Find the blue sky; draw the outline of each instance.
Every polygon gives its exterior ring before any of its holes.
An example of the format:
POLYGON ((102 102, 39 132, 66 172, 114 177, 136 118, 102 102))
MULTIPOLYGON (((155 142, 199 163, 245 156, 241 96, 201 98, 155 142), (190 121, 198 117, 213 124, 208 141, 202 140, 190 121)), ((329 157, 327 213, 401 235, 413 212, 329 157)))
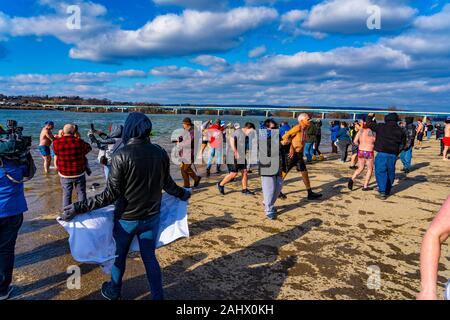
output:
POLYGON ((165 103, 313 105, 347 107, 378 107, 397 106, 405 109, 450 111, 450 1, 378 0, 136 0, 131 1, 115 0, 2 0, 0 4, 0 93, 11 95, 76 95, 124 101, 141 101, 165 103), (71 16, 66 9, 75 4, 80 10, 80 29, 66 26, 71 16), (367 22, 376 8, 380 10, 380 29, 368 29, 367 22))

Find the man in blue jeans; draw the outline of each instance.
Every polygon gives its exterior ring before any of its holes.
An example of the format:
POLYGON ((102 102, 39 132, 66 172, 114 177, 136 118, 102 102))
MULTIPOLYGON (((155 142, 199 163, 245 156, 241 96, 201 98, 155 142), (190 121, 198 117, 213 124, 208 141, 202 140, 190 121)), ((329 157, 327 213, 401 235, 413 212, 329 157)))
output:
POLYGON ((115 152, 112 158, 111 167, 107 185, 104 191, 96 196, 68 206, 64 208, 64 212, 60 218, 64 220, 70 220, 77 215, 116 203, 114 230, 113 234, 116 244, 116 258, 112 270, 111 281, 103 283, 101 292, 106 299, 117 300, 121 298, 122 279, 125 271, 127 255, 134 236, 138 237, 141 255, 145 266, 153 300, 160 300, 164 299, 161 272, 155 253, 155 246, 158 228, 162 194, 162 190, 185 201, 189 200, 190 192, 176 185, 170 174, 170 161, 166 151, 161 147, 150 142, 150 136, 152 124, 149 118, 143 113, 131 113, 125 123, 123 137, 124 147, 115 152))
POLYGON ((1 161, 3 168, 0 168, 0 300, 5 300, 9 298, 13 289, 11 286, 15 255, 15 245, 19 230, 23 222, 23 213, 28 210, 24 192, 24 187, 23 183, 16 183, 23 180, 27 168, 9 160, 2 159, 1 161), (14 178, 15 183, 8 177, 14 178))
POLYGON ((369 114, 367 127, 376 133, 375 151, 377 151, 377 155, 375 159, 375 174, 377 182, 380 199, 385 200, 390 194, 395 178, 395 167, 399 153, 403 150, 406 144, 406 135, 404 131, 398 124, 400 120, 396 113, 391 113, 385 116, 385 123, 375 123, 375 114, 369 114))

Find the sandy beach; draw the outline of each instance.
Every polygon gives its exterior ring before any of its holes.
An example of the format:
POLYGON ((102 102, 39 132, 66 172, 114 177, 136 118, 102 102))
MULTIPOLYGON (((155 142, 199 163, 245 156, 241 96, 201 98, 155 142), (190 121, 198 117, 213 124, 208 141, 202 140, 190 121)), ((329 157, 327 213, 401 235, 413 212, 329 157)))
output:
MULTIPOLYGON (((194 192, 189 208, 190 238, 180 240, 157 251, 163 272, 166 299, 413 299, 419 288, 419 252, 423 234, 449 193, 450 178, 449 165, 438 157, 438 141, 424 142, 424 149, 414 153, 412 172, 407 177, 399 172, 393 195, 386 201, 375 199, 376 191, 361 192, 362 181, 357 182, 353 193, 346 188, 346 181, 353 171, 328 154, 327 161, 314 163, 308 167, 313 187, 324 194, 323 200, 314 202, 306 201, 306 192, 299 173, 294 170, 288 175, 284 190, 289 198, 278 201, 280 215, 277 221, 266 220, 263 212, 260 180, 256 173, 251 174, 250 188, 258 193, 254 196, 241 195, 240 180, 227 186, 225 197, 219 194, 215 186, 220 176, 203 177, 201 186, 194 192), (380 268, 381 285, 379 289, 370 289, 367 285, 370 265, 380 268)), ((18 239, 14 280, 17 290, 15 299, 101 299, 99 288, 108 278, 97 266, 82 264, 81 290, 69 290, 66 285, 68 265, 78 265, 70 256, 66 232, 54 221, 59 211, 61 195, 56 174, 46 178, 40 177, 42 189, 26 191, 30 208, 18 239)), ((149 299, 148 286, 143 265, 139 256, 130 256, 123 286, 123 299, 149 299)), ((445 244, 443 248, 439 277, 441 288, 450 276, 449 247, 445 244)), ((103 185, 89 196, 103 189, 104 182, 100 171, 96 170, 88 180, 88 186, 97 181, 103 185)), ((396 168, 402 169, 399 161, 396 168)))

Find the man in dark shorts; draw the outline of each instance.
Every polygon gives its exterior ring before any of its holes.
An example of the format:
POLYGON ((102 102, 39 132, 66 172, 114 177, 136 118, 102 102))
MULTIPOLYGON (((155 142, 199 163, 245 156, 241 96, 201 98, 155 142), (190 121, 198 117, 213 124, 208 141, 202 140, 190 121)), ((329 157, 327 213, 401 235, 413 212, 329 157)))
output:
POLYGON ((224 186, 237 177, 238 173, 241 172, 242 176, 242 193, 245 195, 252 195, 255 193, 248 189, 248 174, 246 156, 250 144, 248 135, 256 128, 253 123, 246 123, 243 129, 241 129, 239 124, 234 124, 235 132, 228 138, 230 143, 230 148, 228 152, 233 154, 227 154, 227 164, 229 172, 222 181, 217 184, 220 193, 223 195, 225 194, 224 186))
POLYGON ((309 125, 310 119, 308 114, 302 113, 298 118, 299 124, 295 126, 290 130, 283 136, 282 145, 286 146, 290 144, 289 152, 284 157, 283 166, 284 166, 282 175, 284 179, 287 175, 291 169, 298 166, 299 170, 301 174, 308 193, 308 200, 315 200, 322 197, 322 194, 314 193, 311 188, 309 176, 303 156, 304 150, 304 145, 306 133, 306 129, 309 125))
POLYGON ((425 127, 422 120, 418 120, 418 124, 416 129, 417 135, 418 144, 416 148, 417 149, 422 149, 422 143, 424 136, 425 131, 425 127))

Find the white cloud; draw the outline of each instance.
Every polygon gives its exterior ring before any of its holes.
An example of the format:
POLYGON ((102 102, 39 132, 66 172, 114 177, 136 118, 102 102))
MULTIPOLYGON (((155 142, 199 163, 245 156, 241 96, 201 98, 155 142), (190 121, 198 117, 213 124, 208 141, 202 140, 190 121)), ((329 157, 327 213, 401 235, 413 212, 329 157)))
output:
POLYGON ((153 68, 150 72, 150 74, 154 76, 164 77, 177 78, 181 78, 200 77, 204 75, 203 71, 193 69, 188 67, 168 66, 161 66, 163 67, 159 67, 153 68))
POLYGON ((169 14, 159 16, 139 29, 131 31, 119 30, 115 32, 103 34, 91 39, 79 43, 69 51, 72 58, 96 61, 108 61, 124 58, 179 56, 211 51, 224 51, 237 46, 242 42, 241 37, 246 33, 276 19, 278 15, 274 9, 256 7, 254 8, 238 8, 225 12, 201 12, 189 10, 184 11, 181 15, 169 14))
POLYGON ((192 60, 193 64, 194 63, 205 66, 222 65, 227 65, 227 61, 224 59, 216 56, 208 55, 201 55, 192 60))
POLYGON ((250 58, 254 58, 259 57, 265 54, 267 50, 266 46, 263 45, 255 48, 251 50, 250 51, 248 55, 250 58))
POLYGON ((368 8, 375 5, 379 6, 381 10, 381 32, 396 30, 405 27, 411 23, 417 12, 417 10, 398 2, 383 0, 326 0, 312 7, 308 16, 302 24, 302 27, 308 30, 325 33, 342 33, 346 34, 369 33, 374 31, 367 28, 367 21, 371 14, 367 12, 368 8))
POLYGON ((429 16, 421 16, 416 19, 414 23, 415 27, 420 30, 431 31, 439 31, 446 30, 450 31, 450 4, 446 4, 440 13, 429 16))

